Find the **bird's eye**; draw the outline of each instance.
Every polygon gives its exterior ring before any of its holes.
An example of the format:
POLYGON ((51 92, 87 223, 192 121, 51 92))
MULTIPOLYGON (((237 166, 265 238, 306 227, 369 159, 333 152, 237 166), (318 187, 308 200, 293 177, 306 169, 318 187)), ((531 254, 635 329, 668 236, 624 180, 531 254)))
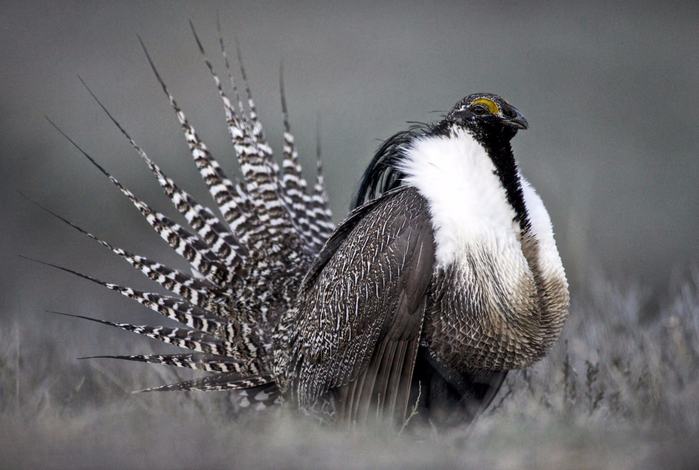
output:
POLYGON ((488 110, 482 105, 476 105, 472 107, 472 112, 476 115, 480 116, 484 115, 488 113, 488 110))

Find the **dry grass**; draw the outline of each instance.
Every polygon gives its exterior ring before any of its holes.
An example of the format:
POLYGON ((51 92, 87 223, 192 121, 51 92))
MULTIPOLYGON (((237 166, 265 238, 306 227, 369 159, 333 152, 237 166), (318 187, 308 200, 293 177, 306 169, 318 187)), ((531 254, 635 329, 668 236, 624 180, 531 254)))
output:
POLYGON ((494 406, 471 428, 439 433, 426 429, 420 438, 381 431, 346 433, 295 420, 282 412, 236 417, 234 404, 226 393, 199 393, 133 394, 129 391, 173 378, 173 372, 162 368, 97 361, 59 360, 64 343, 47 332, 41 335, 23 330, 22 324, 3 329, 0 356, 0 379, 2 384, 0 448, 3 468, 484 468, 693 468, 699 455, 694 444, 699 433, 699 271, 661 305, 636 284, 617 286, 605 280, 592 281, 586 291, 574 292, 570 319, 562 338, 548 358, 526 372, 511 373, 494 406))

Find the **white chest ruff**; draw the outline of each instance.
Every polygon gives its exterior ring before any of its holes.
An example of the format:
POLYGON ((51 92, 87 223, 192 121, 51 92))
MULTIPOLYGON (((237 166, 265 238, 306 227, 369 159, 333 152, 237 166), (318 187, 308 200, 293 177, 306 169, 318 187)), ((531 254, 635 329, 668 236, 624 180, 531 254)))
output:
POLYGON ((523 199, 531 229, 526 235, 515 220, 516 212, 508 202, 506 192, 495 172, 494 164, 482 146, 465 131, 451 137, 429 137, 418 140, 408 149, 401 169, 406 175, 405 183, 416 188, 427 201, 436 245, 435 272, 447 273, 444 297, 440 298, 440 314, 432 317, 433 345, 439 357, 450 364, 470 364, 475 367, 497 370, 526 366, 542 357, 560 332, 567 308, 567 286, 562 264, 555 245, 550 219, 542 201, 526 180, 520 177, 523 199), (468 336, 457 338, 462 346, 454 349, 449 341, 443 339, 454 332, 470 332, 468 336), (504 345, 503 353, 484 347, 485 343, 504 345), (540 297, 540 289, 549 289, 547 298, 540 297))
POLYGON ((428 200, 437 249, 436 254, 438 266, 445 267, 456 261, 475 246, 504 255, 514 251, 521 251, 518 240, 520 228, 513 220, 516 214, 513 208, 508 204, 505 191, 494 172, 495 168, 484 148, 464 130, 453 137, 429 137, 418 140, 406 152, 407 157, 401 169, 407 174, 406 183, 416 188, 428 200))
MULTIPOLYGON (((461 131, 452 137, 428 137, 417 140, 406 152, 406 157, 400 169, 406 174, 406 183, 414 187, 428 200, 436 245, 436 267, 446 267, 454 263, 465 267, 465 256, 486 252, 513 281, 523 275, 530 275, 528 264, 522 252, 520 226, 514 220, 516 213, 507 200, 506 192, 495 172, 494 164, 482 146, 465 131, 461 131)), ((531 226, 531 232, 539 246, 538 259, 542 274, 564 276, 562 264, 555 244, 550 218, 540 198, 528 182, 520 176, 523 198, 531 226)))

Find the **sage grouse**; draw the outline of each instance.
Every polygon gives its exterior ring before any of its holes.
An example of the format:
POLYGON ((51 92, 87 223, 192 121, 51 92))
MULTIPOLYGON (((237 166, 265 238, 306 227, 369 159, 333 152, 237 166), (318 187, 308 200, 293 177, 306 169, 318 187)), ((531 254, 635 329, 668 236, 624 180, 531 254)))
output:
MULTIPOLYGON (((143 326, 95 320, 190 350, 184 354, 116 356, 109 357, 209 371, 208 376, 149 390, 236 390, 242 406, 260 409, 282 401, 323 419, 352 425, 381 417, 401 424, 409 412, 436 423, 468 422, 493 399, 509 370, 527 367, 545 356, 558 337, 568 313, 567 283, 546 209, 528 182, 520 174, 509 143, 518 131, 529 126, 520 112, 500 97, 486 93, 471 94, 457 103, 438 124, 415 126, 386 140, 365 171, 353 211, 333 230, 320 164, 312 190, 302 175, 282 91, 285 142, 281 169, 275 161, 261 126, 242 65, 247 98, 247 111, 231 78, 236 104, 231 103, 195 32, 195 38, 221 98, 227 125, 242 173, 242 181, 229 180, 192 127, 158 73, 146 50, 146 55, 179 120, 193 158, 220 211, 222 219, 175 184, 113 120, 151 170, 169 198, 194 231, 189 231, 137 198, 87 154, 79 150, 127 196, 168 244, 191 264, 192 273, 181 272, 109 244, 78 228, 174 294, 170 296, 143 292, 84 276, 183 324, 180 328, 143 326)), ((231 76, 223 40, 220 48, 231 76)))

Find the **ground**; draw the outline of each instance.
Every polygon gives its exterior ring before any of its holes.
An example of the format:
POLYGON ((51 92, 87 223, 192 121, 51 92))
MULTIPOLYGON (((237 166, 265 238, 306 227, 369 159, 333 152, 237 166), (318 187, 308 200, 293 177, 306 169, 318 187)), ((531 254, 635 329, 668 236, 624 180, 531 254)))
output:
POLYGON ((237 416, 229 395, 222 393, 130 393, 138 388, 177 378, 163 368, 101 360, 55 360, 66 340, 26 334, 20 325, 4 330, 0 368, 3 386, 0 448, 4 468, 487 468, 667 468, 692 468, 699 459, 695 443, 699 433, 699 298, 699 273, 661 301, 656 301, 638 284, 593 280, 586 287, 573 292, 570 317, 558 344, 547 358, 527 371, 511 373, 493 406, 471 427, 442 431, 423 429, 419 434, 380 430, 347 432, 325 428, 282 412, 237 416))

